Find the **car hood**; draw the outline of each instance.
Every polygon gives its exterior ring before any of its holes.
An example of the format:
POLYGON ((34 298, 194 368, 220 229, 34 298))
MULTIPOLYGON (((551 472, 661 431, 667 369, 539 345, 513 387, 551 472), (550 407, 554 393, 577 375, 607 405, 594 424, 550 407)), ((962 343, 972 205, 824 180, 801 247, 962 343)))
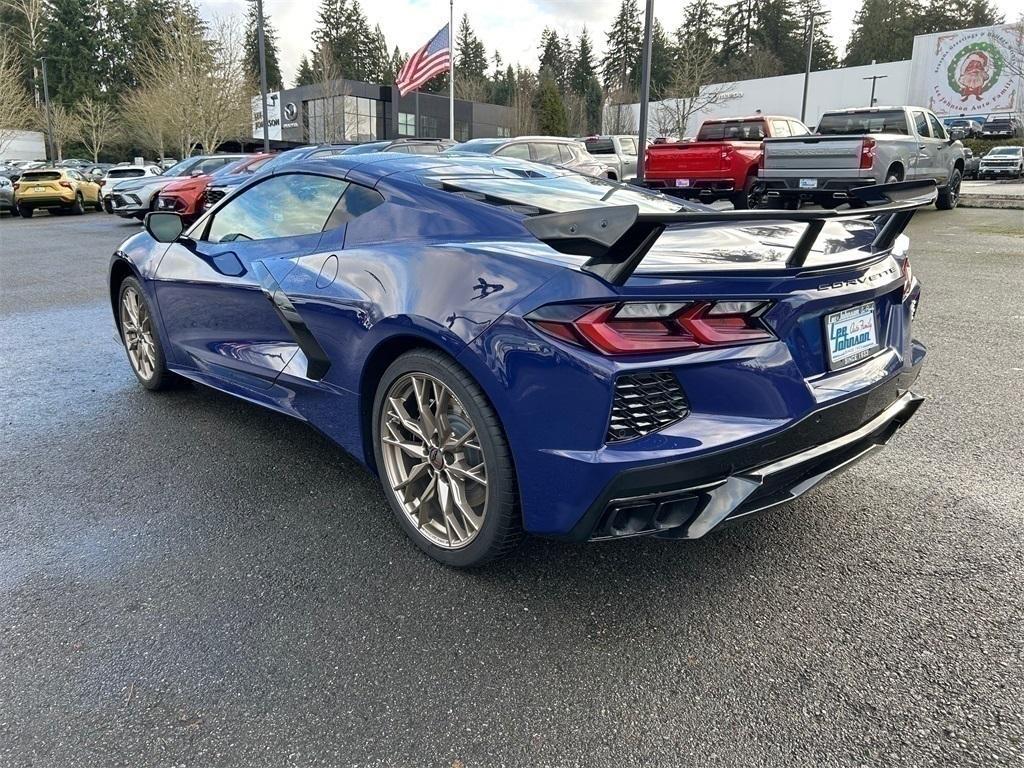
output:
POLYGON ((254 174, 249 173, 245 174, 234 174, 215 177, 209 184, 210 188, 225 188, 237 186, 249 179, 253 178, 254 174))
POLYGON ((162 189, 167 185, 174 181, 181 181, 185 177, 173 177, 149 176, 147 177, 140 177, 122 180, 117 182, 114 186, 119 192, 135 192, 144 189, 151 188, 162 189))

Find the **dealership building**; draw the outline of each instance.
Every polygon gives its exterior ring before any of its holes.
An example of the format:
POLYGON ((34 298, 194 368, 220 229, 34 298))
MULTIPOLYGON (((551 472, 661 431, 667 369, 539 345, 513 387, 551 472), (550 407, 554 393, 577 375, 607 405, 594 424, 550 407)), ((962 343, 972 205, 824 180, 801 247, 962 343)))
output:
MULTIPOLYGON (((1024 114, 1024 87, 1020 71, 1022 51, 1021 28, 1016 25, 998 25, 915 37, 911 60, 811 72, 809 80, 805 122, 813 127, 825 111, 870 106, 873 92, 875 105, 911 105, 928 107, 941 117, 956 115, 979 118, 982 123, 991 115, 1024 114)), ((758 112, 800 117, 803 95, 804 77, 803 73, 705 86, 701 91, 720 93, 718 102, 692 115, 686 126, 685 135, 693 136, 704 119, 752 115, 758 112)), ((659 119, 659 109, 670 114, 665 102, 651 102, 652 135, 657 135, 656 127, 671 121, 659 119)), ((639 104, 629 105, 634 122, 638 119, 639 104)))
MULTIPOLYGON (((341 79, 268 93, 267 100, 269 135, 275 147, 334 142, 362 142, 400 138, 447 138, 449 134, 449 101, 446 95, 422 93, 399 96, 397 87, 341 79)), ((454 136, 461 141, 471 138, 511 136, 512 110, 505 106, 456 99, 454 106, 454 136)), ((259 95, 252 98, 252 138, 263 138, 261 102, 259 95)))

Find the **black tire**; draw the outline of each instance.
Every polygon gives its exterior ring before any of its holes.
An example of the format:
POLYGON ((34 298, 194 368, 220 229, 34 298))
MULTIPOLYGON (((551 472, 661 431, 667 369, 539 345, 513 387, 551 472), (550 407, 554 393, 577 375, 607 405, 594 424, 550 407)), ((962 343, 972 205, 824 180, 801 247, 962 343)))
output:
POLYGON ((18 207, 12 204, 11 209, 10 207, 9 212, 12 218, 20 216, 20 213, 18 207))
POLYGON ((81 192, 76 192, 74 204, 69 205, 68 212, 74 215, 81 215, 85 213, 84 199, 81 192))
POLYGON ((960 189, 962 181, 962 175, 960 169, 954 168, 948 183, 939 189, 936 200, 936 207, 940 210, 952 210, 956 208, 958 204, 960 196, 960 189))
POLYGON ((139 381, 146 389, 153 391, 166 390, 176 385, 179 381, 178 377, 167 369, 165 355, 150 303, 138 280, 134 277, 127 277, 119 285, 117 295, 117 308, 119 333, 129 359, 129 365, 139 381), (149 318, 154 355, 153 373, 148 377, 142 375, 134 364, 128 351, 124 323, 120 320, 126 293, 131 290, 136 292, 149 318))
POLYGON ((20 204, 17 208, 19 216, 23 218, 28 219, 32 218, 34 210, 31 206, 20 204))
POLYGON ((390 365, 381 378, 374 397, 372 425, 372 436, 376 463, 384 491, 393 512, 405 532, 421 550, 443 564, 460 568, 477 566, 507 554, 517 545, 523 535, 513 461, 503 428, 493 408, 475 380, 452 359, 436 350, 418 349, 402 354, 390 365), (406 513, 389 481, 382 448, 381 423, 387 395, 394 384, 409 374, 425 374, 441 382, 456 395, 476 429, 486 469, 487 492, 482 525, 472 540, 462 548, 450 549, 435 545, 424 536, 406 513))
POLYGON ((749 177, 744 185, 743 190, 732 194, 729 198, 733 205, 734 209, 740 210, 755 209, 761 207, 764 200, 764 190, 758 182, 756 177, 749 177))
POLYGON ((102 199, 99 195, 93 207, 95 212, 103 212, 104 210, 102 199))

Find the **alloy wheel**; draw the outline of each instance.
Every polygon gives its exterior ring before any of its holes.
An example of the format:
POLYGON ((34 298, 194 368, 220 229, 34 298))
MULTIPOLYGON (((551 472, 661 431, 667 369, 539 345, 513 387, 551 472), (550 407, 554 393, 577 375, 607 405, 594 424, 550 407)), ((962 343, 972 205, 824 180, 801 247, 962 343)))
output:
POLYGON ((443 549, 461 549, 474 540, 483 526, 487 499, 487 467, 476 428, 468 412, 451 389, 435 377, 422 373, 409 373, 396 380, 389 389, 384 400, 380 431, 381 450, 386 478, 404 513, 420 534, 431 543, 443 549))
POLYGON ((124 342, 132 367, 138 376, 147 381, 154 375, 156 363, 156 351, 151 319, 147 309, 138 292, 134 287, 127 287, 122 294, 120 310, 120 318, 124 342))

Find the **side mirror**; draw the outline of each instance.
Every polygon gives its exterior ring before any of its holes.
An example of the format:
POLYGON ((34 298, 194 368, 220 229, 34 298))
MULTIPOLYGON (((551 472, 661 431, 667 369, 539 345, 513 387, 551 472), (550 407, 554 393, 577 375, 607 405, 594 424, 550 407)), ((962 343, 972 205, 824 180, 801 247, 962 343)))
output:
POLYGON ((166 243, 172 243, 178 240, 184 229, 184 222, 178 213, 157 211, 147 213, 144 220, 145 229, 157 242, 166 243))

